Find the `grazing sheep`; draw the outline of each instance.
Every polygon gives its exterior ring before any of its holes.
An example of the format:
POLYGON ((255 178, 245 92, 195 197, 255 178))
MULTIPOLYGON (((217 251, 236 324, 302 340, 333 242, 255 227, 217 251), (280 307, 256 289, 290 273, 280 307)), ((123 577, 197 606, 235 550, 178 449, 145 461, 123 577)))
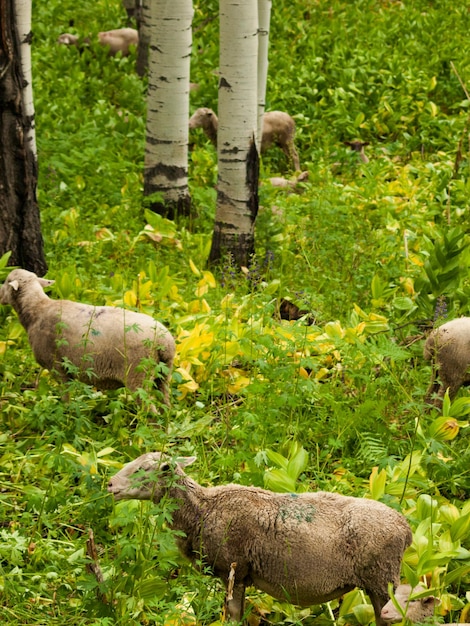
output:
POLYGON ((299 183, 303 183, 308 179, 309 173, 308 171, 302 171, 299 175, 295 176, 291 180, 281 177, 273 177, 269 178, 269 181, 272 186, 287 189, 291 191, 303 191, 301 186, 299 190, 299 183))
MULTIPOLYGON (((264 152, 274 144, 279 146, 282 150, 293 163, 295 171, 300 170, 300 166, 299 157, 294 144, 295 128, 295 123, 292 117, 286 113, 281 111, 273 111, 264 113, 261 143, 261 152, 264 152)), ((204 107, 196 110, 189 120, 189 129, 202 128, 205 133, 212 143, 217 146, 218 119, 214 111, 209 108, 204 107)))
MULTIPOLYGON (((109 48, 109 54, 113 56, 120 52, 124 56, 128 56, 130 51, 129 49, 131 45, 137 46, 139 41, 138 31, 131 28, 122 28, 108 31, 99 32, 97 36, 100 44, 109 48)), ((80 43, 80 38, 76 35, 68 33, 63 33, 58 38, 58 43, 65 45, 72 45, 77 47, 81 52, 82 46, 80 43)), ((83 45, 90 45, 90 38, 87 37, 83 41, 83 45)))
POLYGON ((79 47, 79 37, 76 35, 68 33, 64 33, 58 36, 57 42, 60 44, 67 45, 72 45, 78 47, 79 47))
POLYGON ((396 589, 394 593, 395 598, 398 603, 403 609, 403 614, 396 608, 392 600, 389 600, 386 605, 382 608, 381 615, 382 620, 388 623, 393 623, 400 622, 405 618, 414 623, 421 623, 434 614, 435 607, 440 604, 440 600, 433 596, 427 596, 414 600, 410 600, 410 596, 427 591, 421 584, 413 588, 408 584, 401 584, 396 589))
POLYGON ((76 378, 94 385, 99 389, 115 389, 126 385, 132 391, 142 386, 147 374, 143 365, 143 359, 165 364, 165 372, 155 380, 162 393, 164 402, 169 406, 169 383, 175 350, 175 342, 169 331, 160 323, 147 315, 112 306, 96 306, 65 300, 52 300, 44 293, 43 288, 52 285, 54 281, 40 278, 34 273, 21 269, 11 271, 0 290, 0 304, 10 304, 17 313, 20 321, 26 330, 35 358, 42 367, 55 370, 64 381, 70 378, 76 378), (75 372, 67 368, 68 361, 79 371, 75 372))
POLYGON ((204 488, 183 472, 183 467, 194 462, 195 457, 181 458, 173 461, 157 452, 145 454, 124 466, 108 483, 108 490, 117 499, 135 499, 159 501, 165 496, 175 500, 179 507, 173 512, 172 528, 185 533, 177 538, 180 551, 192 561, 202 559, 227 586, 227 608, 231 620, 239 621, 243 618, 245 586, 253 585, 276 598, 303 606, 322 603, 338 597, 356 587, 366 590, 373 604, 378 626, 385 624, 379 615, 388 598, 388 583, 398 584, 402 554, 412 539, 410 527, 401 514, 379 502, 324 492, 293 494, 280 494, 258 488, 234 485, 204 488), (233 591, 227 579, 232 568, 236 571, 233 591))
POLYGON ((432 361, 432 372, 431 381, 427 391, 425 401, 438 407, 442 406, 442 400, 447 389, 449 389, 449 396, 452 400, 461 386, 465 384, 470 384, 470 317, 461 317, 448 322, 433 330, 428 337, 424 346, 424 359, 432 361), (432 397, 437 391, 437 396, 432 402, 432 397))
POLYGON ((98 33, 98 40, 101 45, 109 47, 109 53, 113 56, 119 52, 121 52, 123 56, 129 56, 129 48, 131 44, 137 46, 139 41, 138 31, 136 29, 128 28, 122 28, 113 30, 101 32, 98 33))

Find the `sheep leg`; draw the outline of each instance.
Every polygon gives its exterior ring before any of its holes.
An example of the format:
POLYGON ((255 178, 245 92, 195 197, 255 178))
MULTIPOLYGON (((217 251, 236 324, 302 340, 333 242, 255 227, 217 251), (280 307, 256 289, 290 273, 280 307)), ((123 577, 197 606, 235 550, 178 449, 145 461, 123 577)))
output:
POLYGON ((235 583, 232 590, 231 598, 226 600, 226 606, 228 613, 230 621, 237 622, 241 622, 243 617, 244 612, 245 590, 245 585, 242 583, 235 583))
POLYGON ((295 172, 296 171, 300 171, 300 162, 299 157, 293 142, 289 144, 290 150, 290 158, 291 158, 294 165, 295 172))
POLYGON ((440 407, 442 405, 442 401, 445 390, 439 383, 437 380, 430 384, 426 392, 425 399, 425 404, 432 406, 440 407))
POLYGON ((299 157, 292 140, 289 140, 286 144, 282 144, 278 143, 282 150, 293 164, 295 171, 300 170, 300 166, 299 157))
POLYGON ((373 591, 367 590, 370 599, 374 609, 376 626, 386 626, 387 622, 381 618, 381 611, 383 607, 387 603, 389 599, 388 594, 383 594, 373 591))

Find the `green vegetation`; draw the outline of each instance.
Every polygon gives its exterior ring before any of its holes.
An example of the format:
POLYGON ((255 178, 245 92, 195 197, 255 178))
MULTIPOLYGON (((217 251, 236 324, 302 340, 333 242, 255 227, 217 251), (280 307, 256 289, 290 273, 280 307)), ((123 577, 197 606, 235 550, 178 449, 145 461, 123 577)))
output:
MULTIPOLYGON (((436 321, 470 313, 468 209, 470 71, 467 54, 470 19, 467 3, 448 0, 310 0, 273 2, 268 107, 288 111, 298 121, 297 146, 309 178, 298 194, 270 186, 268 178, 283 171, 286 157, 273 149, 262 161, 256 259, 244 273, 227 264, 217 272, 206 271, 215 205, 216 152, 202 134, 195 131, 190 174, 194 216, 174 225, 141 207, 145 122, 145 83, 134 74, 134 58, 109 58, 97 44, 82 52, 55 44, 59 33, 70 31, 85 35, 125 25, 125 13, 117 0, 33 2, 33 68, 40 174, 38 194, 50 277, 57 281, 50 295, 99 304, 124 305, 157 316, 177 337, 178 356, 173 377, 171 410, 156 418, 124 390, 105 395, 77 382, 65 389, 35 363, 19 321, 9 307, 0 307, 0 613, 2 625, 158 625, 220 624, 223 593, 218 582, 194 570, 178 554, 167 526, 169 508, 135 502, 114 503, 106 491, 107 478, 123 463, 151 449, 199 457, 190 473, 203 484, 242 483, 289 491, 322 489, 375 498, 403 511, 413 528, 415 541, 406 554, 402 575, 412 584, 424 575, 442 599, 439 609, 445 622, 468 621, 470 582, 470 455, 467 432, 470 401, 463 390, 455 401, 426 413, 423 401, 431 370, 422 357, 422 331, 436 321), (280 321, 276 316, 281 298, 288 298, 316 318, 314 323, 280 321), (92 530, 104 581, 99 584, 85 549, 92 530), (368 142, 366 165, 343 142, 357 139, 368 142)), ((367 625, 374 618, 367 600, 359 590, 329 604, 300 610, 253 590, 248 596, 254 625, 262 615, 265 623, 367 625)), ((201 84, 190 105, 217 108, 217 2, 196 2, 193 81, 201 84)), ((0 281, 9 270, 0 266, 0 281)))

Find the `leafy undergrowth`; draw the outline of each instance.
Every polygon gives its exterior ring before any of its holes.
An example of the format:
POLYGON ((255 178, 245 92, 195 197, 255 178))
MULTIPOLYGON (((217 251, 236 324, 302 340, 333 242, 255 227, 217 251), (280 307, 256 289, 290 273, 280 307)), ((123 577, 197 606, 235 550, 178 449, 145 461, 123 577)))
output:
MULTIPOLYGON (((218 582, 196 571, 178 555, 167 523, 171 510, 132 501, 115 505, 105 489, 110 475, 125 462, 150 449, 199 457, 190 473, 203 484, 239 483, 289 491, 322 489, 377 499, 403 511, 414 530, 414 542, 405 554, 402 575, 410 584, 424 579, 440 598, 439 617, 445 621, 466 621, 470 588, 470 454, 467 441, 469 401, 464 391, 440 410, 427 410, 423 401, 431 370, 422 357, 423 332, 444 319, 468 313, 470 292, 468 276, 468 101, 464 88, 470 72, 465 55, 470 16, 463 3, 395 2, 389 1, 274 3, 268 108, 288 110, 297 119, 297 145, 309 177, 294 194, 270 185, 269 176, 285 174, 285 156, 273 149, 263 160, 256 236, 257 255, 242 273, 228 261, 222 268, 207 270, 215 203, 216 153, 200 133, 195 134, 190 176, 194 215, 175 224, 143 210, 141 197, 145 122, 145 83, 134 74, 135 56, 110 58, 96 44, 83 51, 56 45, 57 35, 69 30, 85 35, 125 25, 125 14, 117 0, 81 3, 53 0, 34 7, 33 68, 40 168, 39 199, 53 297, 124 306, 154 315, 169 327, 177 340, 171 408, 157 417, 149 411, 150 397, 121 391, 103 394, 83 384, 60 385, 36 364, 16 315, 7 307, 0 308, 0 502, 0 599, 2 624, 86 624, 218 624, 222 619, 223 590, 218 582), (306 312, 299 321, 280 320, 278 311, 284 298, 306 312), (104 580, 99 582, 86 549, 91 533, 104 580), (367 164, 342 143, 356 139, 366 142, 367 164)), ((374 619, 367 598, 358 590, 335 602, 300 610, 251 589, 248 596, 251 623, 368 624, 374 619)), ((208 1, 196 6, 193 79, 201 85, 190 105, 217 108, 217 5, 208 1)), ((0 280, 8 273, 3 261, 0 280)))

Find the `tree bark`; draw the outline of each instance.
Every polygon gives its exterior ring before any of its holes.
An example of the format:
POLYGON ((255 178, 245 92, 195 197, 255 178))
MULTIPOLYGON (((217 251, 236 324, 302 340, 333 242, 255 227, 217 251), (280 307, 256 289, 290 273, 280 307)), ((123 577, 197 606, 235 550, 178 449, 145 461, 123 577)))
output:
POLYGON ((137 51, 136 68, 137 74, 142 77, 146 75, 148 70, 148 63, 150 40, 150 32, 151 14, 150 12, 152 0, 142 0, 139 7, 139 12, 137 22, 139 37, 139 42, 137 51))
POLYGON ((40 225, 39 209, 36 194, 38 170, 37 163, 32 92, 30 47, 31 41, 31 0, 16 1, 0 0, 0 204, 0 256, 9 251, 13 252, 8 263, 33 271, 42 277, 47 271, 40 225))
POLYGON ((190 61, 192 38, 191 30, 193 13, 192 0, 154 0, 151 5, 149 64, 149 81, 147 103, 147 132, 144 177, 144 196, 160 195, 149 199, 149 208, 171 219, 190 212, 190 197, 188 187, 188 138, 190 61))
POLYGON ((218 107, 219 118, 218 137, 218 186, 216 214, 209 263, 213 264, 230 255, 235 263, 247 267, 254 252, 254 225, 258 210, 258 191, 259 157, 256 145, 257 121, 257 88, 258 24, 257 3, 252 0, 220 0, 220 73, 218 107))
POLYGON ((260 152, 263 119, 266 103, 266 90, 268 71, 268 60, 269 38, 271 7, 271 0, 258 0, 258 19, 259 23, 258 28, 258 82, 257 141, 258 151, 260 152))

